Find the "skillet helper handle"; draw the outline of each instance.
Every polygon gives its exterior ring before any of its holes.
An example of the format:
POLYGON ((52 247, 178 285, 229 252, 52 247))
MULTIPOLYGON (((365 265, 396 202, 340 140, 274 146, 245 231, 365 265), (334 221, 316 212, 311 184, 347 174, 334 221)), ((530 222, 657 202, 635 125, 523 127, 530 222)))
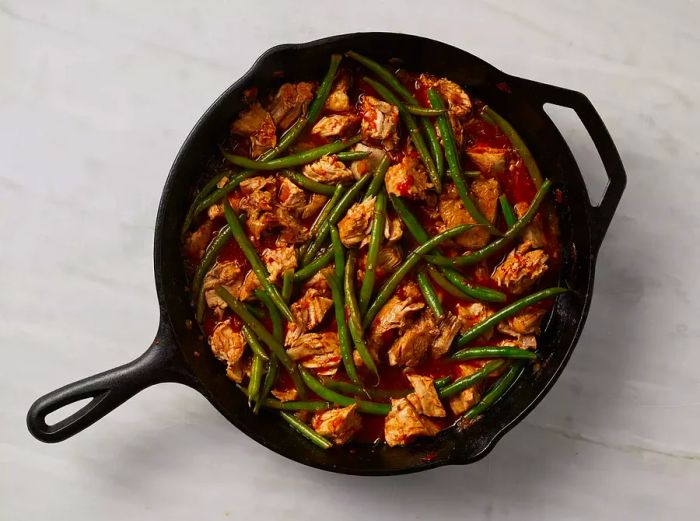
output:
POLYGON ((514 83, 520 83, 528 93, 532 93, 542 104, 549 103, 570 108, 574 110, 589 134, 603 163, 608 179, 608 183, 604 194, 599 205, 594 206, 589 203, 591 218, 591 238, 594 249, 598 251, 626 186, 627 178, 620 156, 609 133, 600 116, 586 96, 579 92, 521 78, 514 78, 514 83))
POLYGON ((169 327, 162 324, 155 340, 145 353, 135 360, 119 367, 74 382, 41 397, 33 403, 27 415, 27 426, 31 434, 39 440, 48 443, 60 442, 82 431, 142 390, 154 384, 162 382, 178 382, 194 386, 193 377, 184 369, 184 365, 180 361, 180 355, 172 339, 169 327), (91 400, 71 415, 51 425, 47 424, 46 416, 64 407, 85 399, 91 400))

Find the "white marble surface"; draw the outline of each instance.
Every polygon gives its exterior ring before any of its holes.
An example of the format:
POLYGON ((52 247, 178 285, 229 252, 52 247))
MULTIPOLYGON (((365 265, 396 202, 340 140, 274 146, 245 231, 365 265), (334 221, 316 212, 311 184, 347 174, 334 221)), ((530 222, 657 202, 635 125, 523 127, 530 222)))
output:
MULTIPOLYGON (((333 519, 698 519, 700 477, 700 351, 698 245, 700 216, 699 135, 700 43, 697 34, 700 7, 694 1, 496 2, 257 2, 235 5, 231 2, 55 1, 0 0, 0 343, 3 354, 0 384, 0 520, 102 520, 333 519), (450 467, 416 475, 376 479, 331 475, 281 459, 235 430, 197 394, 179 385, 160 385, 141 394, 91 428, 67 442, 50 446, 33 440, 24 427, 25 412, 35 397, 67 382, 119 364, 138 355, 153 335, 157 319, 151 253, 156 207, 164 179, 180 144, 202 111, 269 46, 359 30, 393 30, 431 36, 467 49, 509 72, 584 91, 596 105, 618 145, 629 175, 628 188, 599 257, 595 297, 583 337, 563 376, 536 411, 506 437, 488 458, 470 467, 450 467)), ((563 129, 587 166, 593 159, 580 133, 567 126, 563 129)))

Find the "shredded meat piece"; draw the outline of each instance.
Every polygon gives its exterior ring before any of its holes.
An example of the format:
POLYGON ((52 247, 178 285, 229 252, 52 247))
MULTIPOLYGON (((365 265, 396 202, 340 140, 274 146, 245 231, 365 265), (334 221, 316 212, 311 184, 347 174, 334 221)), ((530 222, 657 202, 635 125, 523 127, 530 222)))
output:
POLYGON ((187 256, 197 260, 201 260, 208 245, 212 237, 213 229, 213 223, 209 220, 207 220, 194 231, 187 235, 184 244, 184 249, 187 256))
POLYGON ((224 321, 217 324, 208 340, 213 353, 217 359, 226 362, 227 366, 227 373, 231 378, 240 383, 243 375, 239 365, 240 360, 245 350, 246 342, 240 331, 234 331, 228 321, 224 321))
MULTIPOLYGON (((295 249, 290 246, 282 246, 277 248, 266 248, 262 253, 261 258, 265 264, 269 274, 268 279, 270 282, 275 283, 279 281, 283 273, 288 270, 294 270, 297 266, 297 262, 295 249)), ((256 289, 261 286, 252 268, 246 275, 240 288, 239 295, 239 300, 248 300, 256 289)))
POLYGON ((286 178, 280 178, 280 184, 278 198, 282 206, 289 209, 300 209, 306 207, 307 203, 306 192, 295 184, 290 180, 286 178))
MULTIPOLYGON (((490 306, 477 302, 468 305, 458 304, 456 309, 458 317, 460 318, 462 323, 460 331, 463 333, 470 329, 479 323, 493 315, 495 311, 490 306)), ((482 335, 483 338, 488 339, 493 335, 493 329, 491 329, 482 335)))
POLYGON ((299 116, 305 113, 309 104, 313 98, 314 92, 314 87, 312 83, 304 82, 300 82, 295 84, 287 83, 283 84, 279 89, 271 103, 268 110, 272 118, 279 128, 284 130, 291 126, 299 116))
POLYGON ((317 374, 324 375, 332 375, 336 373, 341 360, 339 344, 337 333, 333 332, 326 332, 322 333, 307 333, 300 336, 287 351, 288 355, 295 361, 300 361, 301 365, 304 367, 316 370, 317 374))
POLYGON ((433 436, 439 432, 439 427, 428 418, 419 414, 407 398, 391 399, 392 409, 385 419, 385 429, 384 427, 385 440, 390 447, 404 445, 410 442, 417 437, 422 436, 433 436))
POLYGON ((420 290, 415 282, 408 282, 395 293, 380 310, 372 323, 367 340, 368 351, 377 357, 381 346, 386 345, 388 340, 390 340, 392 331, 405 327, 409 318, 417 311, 421 309, 425 306, 420 290))
POLYGON ((350 78, 346 71, 341 71, 339 74, 334 86, 325 103, 325 108, 331 111, 338 112, 343 112, 350 111, 351 109, 350 101, 347 93, 350 85, 350 78))
POLYGON ((372 139, 381 141, 383 146, 389 150, 393 149, 398 142, 398 137, 397 130, 399 118, 399 112, 397 107, 368 95, 362 97, 360 111, 362 116, 361 131, 363 139, 372 139))
POLYGON ((407 398, 418 412, 426 416, 437 417, 445 417, 446 413, 439 398, 435 387, 433 378, 427 376, 423 376, 407 371, 406 376, 414 390, 414 392, 408 395, 407 398))
POLYGON ((341 241, 343 245, 349 248, 357 246, 365 240, 369 238, 374 211, 376 197, 372 197, 368 199, 354 204, 348 209, 346 214, 338 223, 338 229, 341 241))
POLYGON ((317 271, 310 279, 306 281, 303 287, 306 289, 314 288, 315 289, 326 294, 329 294, 330 290, 328 283, 326 279, 326 275, 336 272, 333 263, 321 269, 318 273, 317 271))
MULTIPOLYGON (((452 129, 455 142, 457 149, 461 150, 464 143, 464 126, 462 122, 452 111, 448 111, 448 119, 452 129)), ((434 126, 437 135, 444 148, 444 141, 440 131, 439 126, 436 121, 434 126)))
POLYGON ((384 234, 388 244, 394 243, 398 241, 402 238, 403 234, 403 224, 401 220, 398 216, 393 215, 389 215, 385 221, 384 234))
POLYGON ((378 276, 384 275, 392 272, 399 266, 403 259, 403 253, 401 247, 397 245, 390 245, 386 246, 382 246, 379 251, 377 261, 377 266, 375 271, 378 276))
MULTIPOLYGON (((546 244, 546 239, 542 224, 542 215, 538 212, 531 222, 523 231, 520 237, 522 242, 529 242, 532 246, 532 248, 543 248, 546 244)), ((522 218, 530 207, 529 202, 519 202, 514 205, 514 210, 518 218, 522 218)))
POLYGON ((382 149, 368 146, 363 143, 358 143, 353 147, 353 151, 370 152, 368 156, 362 159, 354 161, 351 163, 350 167, 355 179, 359 179, 365 175, 373 173, 380 161, 386 156, 386 152, 382 149))
POLYGON ((536 349, 537 345, 536 337, 533 335, 518 335, 517 337, 510 339, 505 339, 498 341, 496 345, 500 346, 509 347, 516 347, 522 349, 536 349))
POLYGON ((343 408, 337 408, 324 411, 317 411, 310 422, 315 431, 331 440, 336 445, 343 445, 361 428, 361 418, 357 410, 357 404, 353 404, 343 408))
POLYGON ((501 287, 508 289, 512 294, 520 294, 532 287, 548 268, 547 263, 548 257, 543 250, 538 249, 532 250, 530 243, 526 242, 521 244, 509 253, 505 260, 496 267, 492 275, 492 279, 501 287))
POLYGON ((234 262, 227 262, 217 263, 209 270, 204 279, 203 286, 206 303, 208 307, 213 309, 216 314, 220 319, 223 315, 223 312, 227 305, 214 291, 219 287, 224 287, 234 298, 238 298, 241 286, 243 282, 243 273, 240 267, 234 262))
MULTIPOLYGON (((455 415, 462 415, 480 400, 479 386, 478 384, 462 391, 449 399, 449 405, 455 415)), ((472 375, 479 370, 479 368, 466 364, 458 364, 457 369, 458 373, 457 377, 460 378, 472 375)))
POLYGON ((480 145, 468 147, 467 154, 470 158, 477 166, 481 172, 490 173, 500 173, 504 171, 507 163, 507 151, 503 149, 480 145))
POLYGON ((327 312, 333 305, 333 300, 327 296, 327 290, 321 290, 314 288, 308 288, 300 299, 291 305, 291 310, 298 323, 289 323, 284 345, 290 346, 304 333, 310 331, 320 324, 327 312))
MULTIPOLYGON (((475 220, 465 208, 453 183, 448 183, 439 197, 438 207, 440 215, 447 229, 463 224, 476 224, 475 220)), ((498 181, 492 177, 491 179, 478 179, 472 182, 470 190, 470 195, 483 215, 493 224, 497 215, 498 199, 500 192, 498 181)), ((460 235, 454 239, 456 243, 466 248, 473 249, 483 248, 489 242, 490 234, 484 227, 477 226, 460 235)))
POLYGON ((282 402, 296 400, 298 397, 298 392, 295 387, 291 387, 284 389, 278 389, 274 388, 270 391, 272 395, 282 402))
POLYGON ((231 126, 231 133, 250 138, 251 148, 250 155, 255 158, 276 145, 277 141, 276 136, 276 129, 274 121, 271 115, 261 107, 260 103, 254 103, 248 110, 241 113, 239 117, 231 126))
POLYGON ((355 130, 360 120, 359 117, 353 114, 335 114, 322 117, 312 128, 311 133, 326 138, 346 136, 355 130))
POLYGON ((353 181, 354 177, 349 168, 335 156, 325 156, 312 163, 305 165, 303 169, 303 174, 310 179, 326 184, 338 184, 353 181))
POLYGON ((427 173, 420 159, 414 154, 404 155, 401 163, 393 165, 388 169, 385 178, 385 184, 387 192, 393 195, 415 199, 424 199, 427 195, 427 191, 434 186, 429 183, 427 173))
POLYGON ((449 350, 455 337, 462 327, 462 321, 460 317, 447 312, 443 318, 439 320, 437 326, 439 333, 436 339, 434 339, 431 345, 431 355, 434 360, 445 355, 449 350))
POLYGON ((426 312, 417 320, 408 327, 392 345, 388 352, 388 357, 389 365, 393 366, 414 367, 420 363, 429 349, 432 342, 439 333, 434 317, 431 312, 426 312))
POLYGON ((426 88, 434 88, 447 105, 448 112, 461 119, 466 118, 470 113, 472 109, 472 104, 470 99, 466 92, 456 83, 446 78, 440 78, 438 79, 431 75, 425 74, 421 74, 417 80, 426 88))
POLYGON ((301 215, 302 219, 307 219, 317 214, 321 210, 328 200, 328 197, 321 194, 315 194, 315 193, 310 196, 308 203, 303 207, 301 215))
POLYGON ((528 307, 513 316, 501 322, 497 326, 497 330, 502 333, 516 337, 523 335, 536 335, 540 333, 540 325, 543 318, 547 314, 547 309, 528 307))

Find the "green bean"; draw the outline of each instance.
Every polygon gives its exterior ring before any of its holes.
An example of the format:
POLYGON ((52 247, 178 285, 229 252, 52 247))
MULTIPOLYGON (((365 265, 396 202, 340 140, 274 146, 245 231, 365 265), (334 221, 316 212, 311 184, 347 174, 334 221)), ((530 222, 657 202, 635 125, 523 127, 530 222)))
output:
POLYGON ((511 228, 517 220, 512 207, 511 207, 505 194, 503 194, 499 197, 499 201, 501 208, 502 212, 507 228, 511 228))
POLYGON ((438 390, 449 384, 452 380, 452 376, 445 376, 434 380, 433 384, 434 384, 435 387, 437 391, 438 390))
POLYGON ((424 269, 418 271, 416 276, 419 287, 426 302, 435 316, 441 319, 444 315, 444 311, 437 295, 424 269))
POLYGON ((289 179, 298 186, 308 191, 324 195, 333 195, 336 190, 336 186, 333 186, 321 183, 311 179, 300 173, 290 170, 283 170, 279 174, 289 179))
POLYGON ((539 189, 543 182, 542 175, 536 162, 529 149, 519 134, 510 124, 510 123, 488 106, 484 106, 482 113, 482 117, 486 114, 501 130, 517 150, 525 165, 526 166, 536 188, 539 189))
POLYGON ((357 181, 342 197, 334 207, 329 212, 325 221, 319 225, 317 235, 308 248, 302 259, 302 266, 308 265, 324 243, 330 232, 330 226, 335 224, 343 217, 345 213, 354 202, 358 195, 370 178, 369 176, 364 176, 357 181))
POLYGON ((469 297, 456 287, 441 273, 433 266, 427 266, 427 270, 431 278, 447 293, 457 298, 464 300, 469 299, 469 297))
POLYGON ((307 117, 309 124, 314 124, 321 114, 327 98, 331 91, 333 82, 335 78, 338 68, 342 59, 342 55, 336 54, 332 54, 331 57, 329 67, 320 85, 316 92, 314 99, 310 105, 308 110, 307 117))
POLYGON ((322 268, 330 264, 334 257, 334 252, 333 248, 328 248, 325 252, 320 255, 313 261, 303 268, 294 273, 294 282, 300 282, 308 279, 312 277, 322 268))
POLYGON ((250 171, 244 171, 231 178, 227 184, 221 188, 217 189, 208 196, 199 202, 194 211, 195 216, 207 209, 211 205, 215 204, 234 190, 245 180, 258 175, 256 171, 248 170, 250 171))
POLYGON ((384 154, 384 155, 377 165, 372 175, 372 180, 363 199, 366 200, 374 196, 377 196, 381 190, 384 184, 384 179, 390 163, 390 158, 388 154, 384 154))
MULTIPOLYGON (((273 333, 273 337, 281 344, 283 340, 282 318, 274 303, 267 294, 261 289, 255 289, 255 295, 266 307, 272 323, 273 333)), ((269 361, 268 368, 262 387, 261 395, 261 400, 255 403, 254 411, 257 415, 262 402, 269 394, 275 383, 277 376, 279 363, 277 357, 273 356, 269 361)))
POLYGON ((416 105, 407 104, 406 107, 408 111, 412 114, 416 116, 430 117, 434 117, 442 115, 446 113, 445 109, 428 108, 416 105))
POLYGON ((330 213, 338 203, 345 192, 343 185, 337 185, 332 196, 319 213, 310 229, 310 237, 315 239, 321 227, 327 220, 330 213))
POLYGON ((418 105, 417 101, 410 91, 387 69, 377 62, 367 57, 353 51, 348 51, 345 55, 357 61, 371 71, 381 80, 385 83, 401 96, 407 103, 414 105, 418 105))
POLYGON ((426 258, 431 263, 442 266, 460 266, 474 264, 488 257, 513 241, 530 222, 536 214, 547 193, 551 186, 551 181, 545 180, 535 196, 528 210, 512 227, 507 230, 503 236, 481 249, 471 253, 462 256, 450 258, 439 256, 433 256, 427 255, 426 258))
POLYGON ((476 170, 477 171, 463 171, 462 174, 467 177, 477 178, 478 177, 481 175, 480 171, 476 170))
POLYGON ((345 305, 339 280, 335 274, 324 274, 330 288, 334 305, 338 336, 340 353, 346 373, 352 382, 359 385, 361 384, 353 359, 348 328, 345 316, 345 305))
POLYGON ((417 123, 414 117, 407 110, 404 104, 386 87, 382 84, 367 77, 362 79, 369 84, 383 99, 397 107, 401 117, 409 132, 410 137, 417 151, 426 167, 426 169, 436 191, 441 193, 441 180, 438 174, 436 166, 424 140, 417 123))
POLYGON ((463 418, 470 420, 477 417, 488 409, 506 393, 517 379, 523 373, 523 367, 516 363, 493 385, 478 404, 473 407, 463 415, 463 418))
POLYGON ((466 295, 476 300, 501 303, 506 301, 506 295, 499 291, 484 287, 471 285, 461 273, 451 268, 444 268, 441 273, 456 287, 466 295))
POLYGON ((241 224, 227 200, 224 203, 224 213, 232 234, 249 263, 260 284, 273 301, 285 318, 291 322, 295 322, 296 320, 286 303, 282 298, 276 286, 269 281, 269 274, 267 269, 261 260, 252 244, 245 233, 241 224))
POLYGON ((286 352, 281 342, 277 339, 249 312, 244 304, 235 298, 223 287, 219 287, 215 290, 217 294, 231 309, 257 336, 262 342, 266 344, 273 354, 283 365, 290 375, 298 392, 302 398, 305 394, 305 389, 299 374, 299 369, 286 352))
POLYGON ((358 405, 357 410, 364 413, 385 416, 390 412, 391 408, 388 404, 379 403, 361 400, 357 400, 340 394, 324 386, 309 373, 305 370, 301 368, 300 372, 304 382, 309 388, 314 393, 324 400, 335 403, 342 406, 348 406, 356 403, 358 405))
POLYGON ((242 329, 242 333, 252 350, 255 355, 259 357, 264 361, 269 361, 269 357, 260 343, 258 339, 248 326, 243 325, 242 329))
POLYGON ((445 386, 438 390, 438 396, 443 399, 453 396, 470 387, 471 387, 504 365, 504 360, 494 360, 487 363, 480 369, 471 375, 459 378, 452 383, 445 386))
POLYGON ((280 414, 287 422, 291 427, 314 444, 323 449, 327 449, 333 446, 332 442, 331 442, 319 434, 306 424, 294 415, 282 410, 280 414))
POLYGON ((404 223, 411 234, 418 243, 422 244, 428 241, 430 238, 429 236, 417 219, 410 211, 401 198, 394 195, 390 195, 390 200, 397 214, 404 223))
POLYGON ((335 270, 338 280, 342 279, 345 269, 345 250, 340 238, 338 228, 334 225, 330 225, 331 244, 334 255, 335 270))
MULTIPOLYGON (((226 223, 219 231, 216 237, 211 241, 206 250, 202 260, 199 265, 194 275, 192 285, 192 293, 198 297, 203 296, 203 281, 209 269, 215 262, 217 257, 221 250, 230 240, 232 236, 229 226, 226 223)), ((201 322, 201 317, 197 320, 201 322)))
POLYGON ((265 367, 265 363, 261 357, 254 354, 251 366, 251 371, 248 384, 248 393, 249 401, 257 403, 260 399, 259 395, 260 389, 265 367))
POLYGON ((365 272, 362 283, 359 295, 359 304, 360 312, 363 313, 367 310, 374 288, 376 274, 377 260, 384 236, 384 232, 386 217, 386 194, 382 192, 376 196, 373 220, 371 228, 370 240, 367 252, 365 272))
POLYGON ((533 360, 538 356, 533 352, 515 347, 503 346, 483 346, 463 349, 454 353, 451 357, 454 360, 466 360, 488 358, 507 358, 533 360))
POLYGON ((246 305, 246 306, 249 312, 254 316, 259 319, 260 319, 264 318, 265 314, 266 313, 262 310, 250 304, 246 305))
POLYGON ((290 269, 284 272, 282 282, 282 297, 284 301, 288 303, 291 297, 293 291, 294 279, 294 271, 290 269))
POLYGON ((409 389, 381 390, 382 389, 366 389, 358 385, 343 381, 321 378, 321 384, 331 390, 357 396, 367 396, 373 400, 386 401, 390 398, 399 398, 408 395, 413 390, 409 389))
MULTIPOLYGON (((437 118, 438 124, 443 141, 447 161, 449 168, 449 175, 452 180, 465 208, 476 222, 483 225, 494 235, 502 235, 478 209, 468 193, 466 184, 460 172, 462 172, 459 159, 459 152, 456 145, 452 127, 447 116, 444 115, 437 118)), ((428 88, 428 95, 431 105, 435 108, 445 109, 444 104, 440 96, 434 88, 428 88)))
POLYGON ((457 226, 443 232, 430 239, 410 253, 406 259, 386 281, 376 296, 365 315, 363 323, 363 328, 367 328, 381 308, 391 296, 401 281, 416 264, 420 261, 423 254, 431 250, 441 243, 472 228, 474 225, 467 224, 457 226))
POLYGON ((356 268, 356 257, 355 252, 350 252, 345 268, 344 279, 344 294, 349 317, 348 322, 348 326, 355 348, 364 364, 375 376, 378 383, 379 379, 379 374, 374 360, 369 352, 365 343, 362 337, 362 325, 361 314, 356 297, 354 284, 354 280, 356 268))
POLYGON ((181 234, 184 235, 190 227, 195 215, 196 209, 201 201, 211 194, 212 191, 216 188, 218 183, 225 177, 233 174, 233 172, 227 171, 218 173, 204 185, 195 198, 189 208, 183 223, 181 230, 181 234))
POLYGON ((489 317, 475 325, 461 336, 457 341, 456 346, 461 347, 465 345, 469 342, 500 322, 514 315, 524 308, 547 298, 553 297, 567 291, 565 288, 557 287, 545 289, 526 296, 504 307, 489 317))
POLYGON ((335 154, 336 158, 341 161, 354 161, 363 159, 367 157, 372 152, 368 151, 345 151, 335 154))
POLYGON ((333 403, 322 401, 287 401, 283 402, 278 400, 268 398, 268 399, 262 401, 262 406, 266 408, 288 411, 311 411, 326 410, 333 407, 333 403))
POLYGON ((337 141, 285 157, 264 161, 258 160, 254 160, 238 155, 229 153, 222 149, 220 153, 231 163, 246 169, 260 171, 273 171, 307 164, 317 160, 326 155, 334 154, 351 146, 357 143, 362 139, 360 134, 346 140, 337 141))

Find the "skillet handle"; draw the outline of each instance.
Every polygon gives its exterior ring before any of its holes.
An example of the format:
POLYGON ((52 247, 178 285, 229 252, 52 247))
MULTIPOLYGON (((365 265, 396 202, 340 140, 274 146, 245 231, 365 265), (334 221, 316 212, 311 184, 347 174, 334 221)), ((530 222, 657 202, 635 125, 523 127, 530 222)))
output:
POLYGON ((27 426, 31 434, 40 441, 51 443, 62 441, 85 429, 142 390, 154 384, 164 382, 179 382, 192 386, 196 386, 194 378, 185 367, 169 326, 162 320, 155 340, 142 356, 131 362, 121 366, 67 385, 41 397, 32 404, 27 415, 27 426), (54 424, 47 425, 46 416, 70 404, 89 398, 92 399, 77 411, 54 424))
POLYGON ((570 108, 574 110, 588 132, 603 163, 608 179, 608 184, 604 194, 598 206, 594 206, 589 203, 591 218, 591 239, 593 247, 597 251, 600 246, 620 200, 626 185, 627 177, 619 154, 609 133, 600 116, 586 96, 579 92, 521 78, 512 78, 512 85, 520 84, 530 97, 535 97, 540 104, 550 103, 570 108))

